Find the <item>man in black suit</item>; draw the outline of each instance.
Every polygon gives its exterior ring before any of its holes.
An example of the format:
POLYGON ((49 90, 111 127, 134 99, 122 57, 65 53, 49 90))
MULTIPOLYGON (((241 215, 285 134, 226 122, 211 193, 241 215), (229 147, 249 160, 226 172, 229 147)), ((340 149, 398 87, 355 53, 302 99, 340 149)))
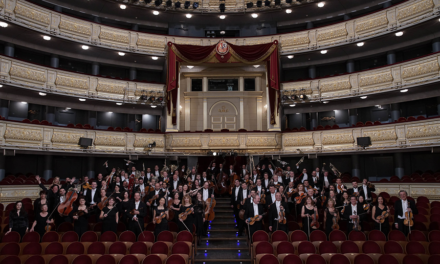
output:
POLYGON ((114 183, 116 178, 116 169, 115 167, 111 168, 108 166, 108 162, 106 160, 105 164, 106 168, 106 176, 109 176, 110 179, 108 180, 108 184, 114 183))
POLYGON ((75 188, 75 187, 74 183, 76 179, 75 177, 71 178, 71 179, 67 177, 66 179, 66 183, 62 185, 62 189, 63 189, 67 190, 65 191, 68 192, 70 188, 75 188))
MULTIPOLYGON (((213 190, 209 188, 209 183, 207 182, 205 182, 201 191, 203 201, 206 203, 208 198, 215 199, 213 190)), ((207 233, 207 230, 209 221, 206 221, 205 220, 203 228, 204 227, 203 233, 206 237, 207 233)), ((209 206, 208 202, 207 205, 208 206, 209 206)))
POLYGON ((240 220, 239 215, 239 210, 237 205, 239 204, 239 199, 238 199, 240 192, 241 189, 239 180, 238 179, 234 181, 235 187, 234 186, 231 193, 231 197, 230 204, 232 209, 233 207, 234 214, 236 221, 236 225, 238 228, 238 224, 240 220))
POLYGON ((266 169, 266 168, 264 164, 263 164, 260 169, 260 175, 265 175, 263 174, 267 172, 266 169))
POLYGON ((304 181, 308 180, 310 184, 312 182, 313 182, 310 175, 307 173, 307 169, 305 168, 302 169, 302 173, 300 170, 298 165, 297 168, 297 174, 300 179, 299 178, 299 182, 304 183, 304 181))
POLYGON ((269 175, 270 179, 271 178, 275 175, 275 171, 271 164, 268 164, 268 169, 267 167, 266 171, 269 175))
POLYGON ((347 187, 346 186, 342 184, 342 180, 341 178, 337 178, 336 181, 336 187, 335 185, 338 196, 339 195, 340 195, 345 191, 347 191, 347 187))
POLYGON ((252 237, 255 232, 263 229, 261 220, 262 220, 264 211, 263 207, 260 203, 260 196, 256 195, 254 199, 253 198, 253 203, 250 203, 245 210, 244 219, 245 217, 245 223, 248 224, 250 236, 251 241, 252 241, 252 237), (259 216, 258 218, 253 225, 249 224, 251 218, 255 217, 253 216, 259 216))
POLYGON ((255 191, 255 193, 259 195, 267 193, 266 192, 266 191, 262 185, 261 180, 262 179, 257 179, 255 187, 254 186, 253 191, 255 191))
POLYGON ((373 187, 368 187, 369 181, 368 183, 368 179, 364 178, 366 179, 363 179, 363 183, 361 187, 360 188, 360 195, 364 197, 365 201, 367 201, 369 203, 373 202, 372 201, 372 192, 375 192, 375 188, 373 187))
POLYGON ((262 185, 265 190, 268 190, 269 189, 270 181, 268 173, 264 173, 264 175, 262 181, 262 185))
POLYGON ((165 195, 165 193, 161 190, 161 186, 160 183, 155 183, 155 187, 154 191, 150 191, 146 199, 147 203, 145 204, 150 207, 151 213, 152 213, 154 209, 158 206, 158 201, 161 200, 159 199, 165 195), (154 196, 158 197, 153 201, 152 201, 150 205, 150 202, 147 202, 154 197, 154 196))
POLYGON ((208 176, 206 172, 203 172, 202 175, 201 181, 200 185, 202 186, 205 182, 210 181, 212 181, 212 178, 208 176))
POLYGON ((156 164, 154 169, 153 176, 154 177, 156 178, 156 182, 158 178, 159 180, 160 174, 159 166, 157 165, 156 164))
POLYGON ((350 200, 350 204, 345 207, 343 216, 342 218, 349 221, 347 231, 347 235, 353 230, 354 222, 358 220, 359 218, 359 226, 362 226, 362 220, 366 218, 368 214, 361 214, 365 212, 362 206, 362 205, 357 203, 357 197, 351 195, 350 200))
POLYGON ((287 176, 284 180, 284 185, 287 186, 289 185, 289 182, 293 182, 295 186, 295 175, 293 171, 290 171, 287 176))
POLYGON ((260 176, 258 175, 257 170, 254 169, 252 172, 252 175, 250 175, 250 179, 255 185, 257 181, 259 178, 260 180, 260 176))
POLYGON ((246 165, 242 165, 242 168, 240 170, 240 175, 242 179, 246 174, 247 174, 249 173, 247 169, 246 170, 246 165))
POLYGON ((315 188, 319 191, 322 189, 321 182, 320 178, 317 176, 316 171, 312 171, 310 178, 310 182, 309 183, 315 188))
POLYGON ((194 182, 196 179, 197 175, 196 173, 196 169, 193 168, 190 173, 187 177, 187 181, 189 181, 189 178, 194 184, 194 182))
POLYGON ((223 168, 223 172, 227 174, 229 178, 230 177, 233 175, 234 172, 235 174, 233 165, 230 165, 228 169, 227 168, 223 168))
POLYGON ((401 200, 396 201, 394 205, 395 212, 394 216, 395 228, 401 231, 407 236, 409 232, 409 226, 404 225, 404 220, 406 219, 405 214, 407 212, 412 212, 414 216, 415 215, 418 214, 418 210, 414 202, 415 201, 409 200, 407 198, 407 192, 404 190, 400 190, 399 195, 401 200))
POLYGON ((169 183, 169 191, 172 195, 174 193, 178 190, 179 182, 179 178, 177 174, 175 174, 174 173, 173 178, 169 183))
POLYGON ((81 189, 79 193, 81 195, 85 196, 87 195, 87 191, 89 190, 83 188, 84 185, 88 183, 89 183, 89 178, 88 176, 84 176, 83 178, 83 182, 81 184, 81 189))
MULTIPOLYGON (((250 196, 250 192, 247 187, 248 187, 246 183, 244 181, 241 185, 240 193, 239 191, 237 202, 238 200, 239 211, 246 208, 247 203, 248 204, 250 196)), ((239 229, 238 234, 238 236, 242 236, 243 235, 244 225, 244 221, 240 219, 239 218, 238 225, 239 229)))
POLYGON ((328 170, 323 172, 323 177, 320 177, 322 189, 323 187, 327 193, 328 192, 329 186, 333 184, 333 175, 329 174, 328 170))
POLYGON ((142 232, 144 228, 144 218, 146 214, 147 210, 146 209, 147 207, 145 203, 141 201, 141 196, 139 192, 134 193, 134 201, 130 201, 128 209, 126 212, 126 216, 128 220, 128 230, 129 230, 135 233, 135 234, 137 238, 141 232, 142 234, 142 232), (133 212, 133 214, 130 213, 133 212))
POLYGON ((276 199, 276 190, 277 190, 275 186, 272 183, 269 187, 269 193, 266 194, 266 208, 269 208, 271 205, 276 199))
POLYGON ((354 196, 358 197, 360 192, 360 187, 359 189, 358 184, 356 180, 355 180, 353 181, 352 182, 352 188, 348 189, 347 192, 349 196, 354 196))
POLYGON ((121 183, 121 178, 118 176, 115 177, 115 182, 111 183, 112 184, 108 187, 110 187, 110 191, 113 192, 115 190, 115 186, 118 185, 120 187, 120 191, 122 191, 123 185, 122 181, 121 183))
POLYGON ((272 206, 270 207, 269 212, 269 229, 272 233, 278 230, 281 230, 287 233, 288 233, 287 226, 287 224, 285 224, 279 223, 280 212, 284 211, 285 215, 286 218, 289 212, 289 209, 287 205, 281 198, 281 193, 277 192, 275 196, 276 199, 272 206))

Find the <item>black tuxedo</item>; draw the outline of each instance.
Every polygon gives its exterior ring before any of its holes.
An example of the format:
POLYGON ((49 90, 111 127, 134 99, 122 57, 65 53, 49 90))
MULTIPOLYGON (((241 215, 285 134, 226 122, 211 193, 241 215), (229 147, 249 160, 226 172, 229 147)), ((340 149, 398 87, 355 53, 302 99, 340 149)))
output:
MULTIPOLYGON (((350 203, 349 205, 345 206, 344 212, 342 216, 343 219, 348 220, 348 224, 347 233, 350 233, 353 229, 353 224, 350 218, 351 215, 353 215, 352 211, 352 207, 350 203)), ((357 203, 356 208, 356 214, 359 215, 359 225, 362 226, 362 221, 368 217, 368 214, 362 214, 366 212, 363 208, 362 204, 357 203)))
POLYGON ((152 176, 155 177, 159 178, 160 176, 161 178, 160 170, 155 171, 157 170, 153 171, 152 173, 152 176), (157 176, 156 174, 157 171, 157 176))
MULTIPOLYGON (((372 192, 375 192, 375 188, 369 188, 367 185, 366 190, 367 188, 367 193, 369 200, 367 201, 371 202, 372 200, 372 192)), ((363 199, 366 199, 365 194, 365 192, 362 184, 359 188, 360 188, 359 194, 365 198, 363 199)))
POLYGON ((175 180, 171 179, 168 184, 168 186, 169 184, 168 189, 171 194, 175 189, 177 192, 178 188, 178 187, 180 183, 180 181, 178 180, 176 185, 174 188, 174 181, 175 180))
MULTIPOLYGON (((250 238, 252 239, 253 234, 257 231, 263 229, 262 222, 263 221, 254 221, 256 222, 252 225, 249 224, 250 238)), ((244 217, 245 221, 250 218, 255 216, 254 206, 253 208, 254 203, 249 203, 247 207, 245 208, 245 212, 244 217)), ((262 216, 264 212, 263 205, 259 204, 258 205, 258 215, 262 216)))
POLYGON ((101 200, 100 189, 97 188, 96 187, 94 196, 92 198, 92 190, 87 190, 86 197, 86 202, 87 206, 90 206, 92 201, 97 205, 101 200))
POLYGON ((191 179, 193 183, 196 179, 196 174, 192 174, 190 173, 187 178, 187 183, 189 178, 190 179, 191 179))
POLYGON ((202 176, 201 180, 200 185, 203 186, 205 182, 209 181, 213 181, 212 180, 208 175, 206 178, 206 181, 202 176))
MULTIPOLYGON (((274 232, 278 230, 281 230, 287 233, 288 233, 287 227, 287 223, 285 224, 281 224, 277 222, 279 221, 274 219, 279 218, 279 216, 276 205, 275 204, 271 206, 269 210, 269 226, 272 226, 272 232, 274 232)), ((289 212, 289 209, 287 205, 288 204, 283 201, 281 201, 281 206, 283 206, 285 211, 286 218, 289 212)), ((274 204, 276 202, 275 200, 274 204)))
MULTIPOLYGON (((297 170, 296 174, 299 179, 298 178, 298 183, 303 183, 303 182, 304 175, 302 171, 301 172, 298 166, 297 168, 297 170)), ((307 178, 305 179, 304 180, 308 180, 309 184, 312 186, 313 186, 313 182, 314 183, 312 178, 311 173, 307 173, 307 178)))
MULTIPOLYGON (((109 187, 111 192, 112 191, 113 192, 115 190, 116 182, 112 183, 111 184, 109 187)), ((123 190, 123 183, 121 182, 119 182, 120 190, 121 193, 123 190)))
POLYGON ((211 168, 208 170, 209 174, 210 174, 214 177, 218 177, 217 176, 219 172, 219 168, 214 167, 216 168, 211 168))
POLYGON ((267 189, 268 191, 270 183, 270 179, 267 180, 267 184, 266 185, 266 180, 264 178, 260 181, 262 182, 262 185, 266 191, 267 189))
MULTIPOLYGON (((158 194, 158 198, 151 203, 150 207, 152 207, 152 208, 157 206, 159 202, 160 198, 164 197, 165 196, 165 192, 162 191, 162 189, 160 189, 158 194), (156 204, 156 205, 153 204, 157 203, 156 204)), ((145 201, 148 202, 148 200, 152 199, 156 194, 156 190, 153 190, 152 192, 151 190, 147 197, 145 201)))
MULTIPOLYGON (((355 193, 355 189, 353 188, 351 188, 347 190, 348 195, 351 196, 355 193)), ((358 195, 356 196, 359 196, 361 188, 359 186, 357 189, 357 193, 358 195)))
MULTIPOLYGON (((402 231, 405 235, 406 236, 408 235, 409 231, 409 227, 404 225, 404 219, 400 219, 399 216, 405 216, 405 215, 402 208, 402 200, 399 200, 395 202, 394 207, 395 212, 394 215, 394 223, 397 223, 398 225, 398 230, 402 231)), ((417 215, 418 214, 418 210, 416 206, 414 201, 410 200, 406 200, 410 203, 409 204, 408 208, 411 208, 413 215, 417 215)))
POLYGON ((74 184, 66 183, 64 184, 63 184, 61 188, 66 190, 66 194, 70 188, 75 188, 75 185, 74 184))
MULTIPOLYGON (((288 186, 288 185, 291 181, 290 177, 286 178, 283 178, 284 185, 287 186, 288 186)), ((294 187, 295 187, 297 183, 296 178, 297 180, 297 177, 293 177, 293 179, 294 187)))
POLYGON ((261 184, 261 193, 258 193, 258 188, 256 185, 252 190, 256 191, 255 192, 255 193, 261 195, 261 194, 265 194, 267 191, 261 184))
POLYGON ((274 199, 272 199, 272 193, 271 195, 270 190, 266 195, 266 208, 269 208, 271 204, 275 201, 275 196, 277 192, 274 193, 274 199))
POLYGON ((272 172, 269 168, 266 168, 265 172, 267 173, 270 179, 272 178, 275 172, 275 169, 272 168, 272 172))
POLYGON ((246 198, 250 195, 251 191, 248 189, 246 189, 246 197, 243 197, 244 190, 241 187, 240 189, 237 200, 237 204, 239 205, 239 209, 244 209, 244 205, 241 205, 241 202, 245 199, 246 199, 246 203, 249 199, 250 198, 246 198))
POLYGON ((144 229, 144 217, 146 216, 147 208, 146 204, 140 200, 137 210, 140 213, 137 215, 138 221, 133 221, 134 215, 130 215, 131 210, 136 210, 135 200, 131 201, 130 202, 128 208, 128 209, 125 214, 128 220, 128 229, 136 234, 136 238, 144 229))
MULTIPOLYGON (((328 173, 327 179, 329 183, 329 186, 333 184, 333 179, 334 179, 333 175, 329 174, 328 173)), ((324 175, 320 175, 320 185, 323 187, 321 188, 325 188, 325 186, 324 175)))

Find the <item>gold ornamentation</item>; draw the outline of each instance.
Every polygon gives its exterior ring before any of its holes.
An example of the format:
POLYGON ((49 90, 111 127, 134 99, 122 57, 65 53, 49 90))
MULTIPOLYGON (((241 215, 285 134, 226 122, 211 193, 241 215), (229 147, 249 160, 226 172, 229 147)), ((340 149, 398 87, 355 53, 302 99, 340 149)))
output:
POLYGON ((438 124, 432 124, 430 125, 425 125, 411 126, 407 127, 407 133, 406 137, 409 139, 410 138, 418 138, 427 137, 440 136, 440 125, 438 124))
POLYGON ((202 145, 200 138, 189 138, 185 137, 181 138, 179 137, 177 138, 172 138, 171 143, 171 148, 178 147, 201 147, 202 145))
POLYGON ((99 37, 101 39, 117 42, 128 44, 129 42, 129 36, 128 31, 116 31, 112 29, 108 28, 104 28, 102 26, 101 29, 99 37))
POLYGON ((151 137, 145 137, 137 135, 136 136, 134 144, 134 147, 140 147, 144 148, 148 147, 148 144, 150 144, 154 142, 156 142, 156 147, 159 148, 163 148, 165 144, 164 145, 164 140, 163 138, 151 137))
POLYGON ((403 69, 402 74, 402 78, 404 79, 412 77, 426 74, 431 73, 437 73, 439 70, 439 65, 437 59, 435 60, 421 63, 421 64, 405 67, 403 69))
POLYGON ((137 45, 140 46, 150 47, 159 48, 163 48, 167 45, 166 44, 164 39, 153 39, 151 35, 149 35, 139 34, 139 38, 137 40, 137 45))
POLYGON ((126 141, 125 136, 117 136, 103 135, 97 134, 95 139, 94 141, 94 145, 109 146, 126 146, 126 141))
POLYGON ((417 14, 425 13, 426 12, 432 10, 432 9, 434 5, 432 1, 433 0, 423 0, 421 1, 416 1, 412 4, 408 6, 402 8, 398 8, 397 11, 397 18, 399 21, 417 14))
POLYGON ((223 113, 227 113, 228 111, 229 110, 225 108, 227 107, 223 106, 218 110, 218 112, 223 113))
POLYGON ((276 137, 248 137, 246 140, 246 146, 251 147, 275 147, 277 146, 277 142, 275 138, 276 137))
POLYGON ((282 47, 292 46, 309 44, 310 42, 309 36, 308 32, 306 33, 300 34, 296 34, 292 37, 282 37, 280 42, 282 47))
POLYGON ((362 75, 360 78, 360 86, 363 87, 367 86, 380 84, 384 83, 388 83, 393 81, 393 78, 390 70, 387 70, 389 71, 378 73, 362 75))
POLYGON ((46 13, 44 13, 39 10, 37 10, 28 6, 25 6, 24 3, 18 2, 17 3, 15 9, 15 13, 18 15, 28 18, 30 21, 34 22, 38 22, 42 24, 49 25, 50 21, 50 15, 46 13))
POLYGON ((283 145, 285 147, 307 146, 313 146, 314 144, 313 136, 312 133, 308 133, 310 134, 304 134, 292 136, 286 136, 284 140, 283 145))
POLYGON ((62 29, 69 31, 78 33, 89 36, 92 34, 91 26, 90 24, 86 24, 80 21, 76 22, 69 20, 62 16, 61 18, 61 22, 60 23, 59 28, 62 29))
POLYGON ((89 86, 88 79, 82 79, 78 77, 73 77, 57 74, 56 80, 55 83, 57 85, 70 87, 88 90, 89 88, 89 86))
POLYGON ((74 144, 78 145, 80 137, 84 136, 83 134, 79 134, 71 133, 66 132, 54 131, 51 142, 52 141, 54 143, 63 143, 74 144))
POLYGON ((363 20, 359 21, 355 21, 356 25, 355 29, 356 33, 359 33, 364 31, 368 31, 372 29, 383 27, 385 27, 388 25, 388 21, 385 11, 384 13, 377 17, 363 20))
POLYGON ((335 133, 323 134, 323 138, 322 143, 323 145, 338 144, 350 144, 354 143, 353 134, 350 132, 348 133, 339 134, 335 133))
POLYGON ((338 38, 344 37, 348 35, 345 25, 344 23, 343 25, 339 25, 335 27, 329 28, 331 29, 326 29, 318 30, 317 37, 317 41, 325 41, 333 39, 338 38))
POLYGON ((210 138, 209 143, 209 147, 228 147, 232 146, 233 147, 237 147, 240 145, 237 137, 227 137, 221 138, 215 137, 217 138, 210 138))
POLYGON ((12 65, 11 69, 10 70, 10 75, 12 76, 26 79, 41 82, 46 82, 46 75, 44 71, 41 71, 30 68, 25 67, 16 65, 12 65))
POLYGON ((125 92, 126 85, 124 84, 112 82, 102 82, 100 79, 99 81, 96 90, 99 92, 113 93, 116 94, 124 94, 125 92))
POLYGON ((15 127, 7 126, 6 131, 4 137, 6 139, 25 140, 34 141, 42 141, 43 137, 42 130, 38 129, 32 129, 20 127, 15 127))
POLYGON ((363 134, 364 137, 370 137, 371 139, 371 141, 379 141, 396 140, 397 138, 396 132, 394 128, 390 129, 388 129, 369 131, 364 131, 363 134))
POLYGON ((264 44, 272 42, 272 41, 271 37, 261 38, 263 37, 255 37, 253 38, 247 38, 246 41, 246 45, 253 45, 264 44))
POLYGON ((352 87, 350 82, 349 79, 344 79, 346 80, 335 80, 325 81, 321 83, 319 85, 321 92, 331 92, 336 91, 349 89, 352 87))

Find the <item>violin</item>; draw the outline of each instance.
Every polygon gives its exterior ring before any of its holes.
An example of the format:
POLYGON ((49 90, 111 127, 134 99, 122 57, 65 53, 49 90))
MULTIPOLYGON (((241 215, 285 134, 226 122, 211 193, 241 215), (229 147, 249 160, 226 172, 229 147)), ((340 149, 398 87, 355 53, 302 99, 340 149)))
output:
POLYGON ((287 197, 290 198, 291 198, 294 193, 296 193, 295 189, 291 189, 293 190, 291 192, 287 192, 287 197))
POLYGON ((264 193, 260 195, 260 204, 266 204, 266 199, 265 201, 266 197, 266 193, 265 195, 264 193))
POLYGON ((169 214, 168 212, 169 216, 169 219, 174 219, 174 210, 171 209, 171 207, 172 207, 174 203, 174 199, 170 200, 168 202, 168 207, 169 211, 168 209, 169 214))
POLYGON ((322 197, 321 195, 321 206, 324 206, 327 200, 327 197, 323 195, 322 197))
POLYGON ((256 223, 254 222, 261 221, 258 219, 266 214, 267 213, 265 213, 261 215, 257 215, 253 217, 251 217, 247 219, 249 224, 249 225, 253 225, 256 223))
POLYGON ((339 189, 342 193, 344 191, 343 186, 344 185, 337 185, 338 191, 339 189))
POLYGON ((179 220, 185 221, 187 219, 188 215, 192 213, 193 212, 193 208, 191 206, 189 209, 188 207, 185 211, 185 212, 179 214, 179 220))
POLYGON ((215 217, 214 208, 216 205, 216 200, 213 198, 208 198, 206 201, 206 203, 208 206, 207 210, 205 212, 205 218, 207 221, 211 221, 214 220, 215 217))
POLYGON ((285 212, 284 208, 281 212, 280 210, 279 216, 279 220, 278 218, 279 224, 286 224, 287 220, 286 222, 285 212))
POLYGON ((157 195, 155 195, 150 199, 147 201, 151 204, 153 204, 151 203, 159 197, 158 195, 157 195))
POLYGON ((86 209, 84 210, 79 210, 74 213, 73 212, 73 216, 77 216, 78 217, 82 216, 86 214, 85 210, 88 210, 89 208, 90 207, 86 207, 86 209))
POLYGON ((108 201, 111 196, 115 193, 115 191, 108 197, 103 197, 105 198, 100 200, 102 201, 98 203, 98 208, 102 211, 104 207, 106 207, 108 205, 108 201))
POLYGON ((156 224, 160 224, 162 222, 162 218, 163 219, 167 216, 165 211, 160 214, 160 215, 155 217, 155 220, 156 224))
POLYGON ((366 212, 367 211, 370 209, 370 204, 368 203, 364 204, 363 203, 363 208, 366 212))
POLYGON ((304 193, 301 193, 299 196, 295 197, 295 200, 296 204, 300 204, 303 200, 303 199, 307 197, 308 196, 304 193))
POLYGON ((381 215, 377 216, 376 219, 379 220, 379 223, 382 224, 386 221, 384 220, 389 217, 389 213, 387 211, 383 211, 381 215))
POLYGON ((409 226, 410 227, 414 225, 413 216, 413 215, 412 211, 408 211, 406 212, 405 213, 405 217, 404 224, 405 226, 409 226))
MULTIPOLYGON (((212 181, 208 181, 209 183, 209 188, 211 188, 215 187, 215 185, 212 181)), ((232 189, 231 188, 231 190, 232 190, 232 189)))
MULTIPOLYGON (((357 218, 353 220, 353 230, 357 231, 361 231, 361 227, 359 223, 359 216, 367 213, 362 213, 360 214, 359 214, 357 218)), ((356 210, 355 213, 356 215, 356 210)))
POLYGON ((335 230, 339 230, 340 227, 339 226, 336 212, 336 208, 335 211, 332 217, 333 224, 332 225, 332 229, 335 230))
POLYGON ((315 215, 315 212, 312 216, 311 228, 314 229, 319 229, 320 225, 318 221, 318 214, 316 213, 315 215))
POLYGON ((92 188, 92 187, 87 181, 86 183, 82 185, 82 188, 86 190, 91 190, 92 188))
POLYGON ((66 198, 65 201, 58 206, 58 212, 60 215, 67 216, 70 214, 73 209, 73 203, 77 200, 78 196, 78 195, 71 187, 65 197, 66 198))

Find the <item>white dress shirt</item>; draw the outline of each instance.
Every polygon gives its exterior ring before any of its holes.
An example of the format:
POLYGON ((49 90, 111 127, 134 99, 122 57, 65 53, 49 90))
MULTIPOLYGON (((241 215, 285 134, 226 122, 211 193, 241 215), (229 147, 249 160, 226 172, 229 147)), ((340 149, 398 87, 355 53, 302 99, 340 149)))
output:
POLYGON ((280 209, 281 201, 277 201, 275 202, 278 215, 279 215, 280 211, 280 209))
POLYGON ((155 176, 159 177, 160 176, 160 172, 158 171, 159 170, 155 171, 155 176))
POLYGON ((262 186, 260 185, 261 186, 257 186, 257 191, 260 195, 261 193, 262 186))
POLYGON ((253 175, 253 182, 256 183, 257 178, 257 174, 253 175))
POLYGON ((207 189, 203 189, 203 201, 206 201, 209 197, 209 190, 207 189))
POLYGON ((329 186, 329 182, 327 177, 325 175, 324 178, 324 184, 327 189, 329 186))
POLYGON ((289 177, 289 182, 294 182, 294 177, 289 177))
POLYGON ((95 194, 97 190, 96 189, 92 189, 91 192, 91 200, 90 204, 95 204, 94 199, 95 194))
POLYGON ((241 170, 244 172, 242 174, 244 175, 242 176, 246 175, 246 169, 241 170))
POLYGON ((177 181, 173 181, 174 190, 175 189, 177 189, 178 183, 178 179, 177 181))
MULTIPOLYGON (((160 190, 155 190, 155 195, 157 195, 158 196, 160 192, 160 190)), ((156 201, 159 199, 155 199, 157 200, 154 200, 154 206, 158 206, 157 205, 156 201)))
MULTIPOLYGON (((135 203, 135 210, 138 210, 140 202, 140 201, 136 202, 135 203)), ((137 216, 138 215, 133 215, 132 219, 137 216)))
POLYGON ((147 173, 146 175, 147 179, 150 179, 151 177, 151 173, 147 173))
POLYGON ((368 194, 368 190, 366 185, 361 186, 363 187, 363 189, 365 196, 365 200, 369 200, 368 194))
POLYGON ((235 201, 237 201, 239 190, 240 188, 239 187, 235 187, 235 201))
MULTIPOLYGON (((356 212, 357 208, 357 205, 353 205, 351 204, 352 215, 357 215, 357 210, 356 212)), ((351 219, 351 223, 355 222, 353 220, 355 219, 351 219)))
POLYGON ((271 192, 271 196, 272 202, 276 200, 275 197, 275 193, 272 194, 271 192))
POLYGON ((242 196, 243 200, 247 198, 247 190, 243 190, 242 194, 243 198, 242 196))
POLYGON ((269 181, 268 179, 265 179, 265 185, 267 188, 269 181))
POLYGON ((253 205, 254 211, 254 216, 255 216, 259 215, 258 206, 258 205, 254 203, 253 205))
POLYGON ((308 180, 308 176, 305 172, 303 176, 303 177, 301 181, 302 181, 303 184, 305 180, 308 180))
POLYGON ((403 215, 399 215, 398 218, 400 219, 404 219, 406 218, 405 215, 406 211, 407 213, 408 204, 408 200, 401 200, 402 204, 402 211, 403 215))
POLYGON ((269 169, 273 176, 273 171, 274 173, 273 169, 269 169))
POLYGON ((358 188, 353 188, 353 193, 359 193, 358 188))

